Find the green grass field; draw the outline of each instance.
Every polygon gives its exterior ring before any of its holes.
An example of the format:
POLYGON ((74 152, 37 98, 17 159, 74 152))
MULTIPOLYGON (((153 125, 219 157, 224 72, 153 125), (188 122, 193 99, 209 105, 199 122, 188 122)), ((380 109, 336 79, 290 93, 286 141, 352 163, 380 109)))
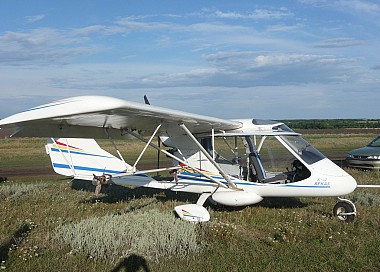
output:
MULTIPOLYGON (((256 205, 232 211, 210 209, 211 221, 203 224, 197 225, 173 219, 172 210, 178 204, 196 202, 197 195, 159 191, 151 189, 112 186, 105 188, 98 197, 94 197, 94 188, 90 183, 69 180, 55 175, 35 176, 10 176, 7 181, 0 184, 0 270, 9 271, 247 271, 380 271, 380 189, 357 189, 349 198, 355 201, 359 213, 354 223, 348 224, 340 222, 331 215, 336 200, 332 198, 307 198, 267 199, 256 205)), ((45 139, 15 139, 11 140, 0 140, 0 174, 7 168, 42 167, 51 165, 44 149, 45 139)), ((342 160, 347 151, 367 144, 375 135, 305 135, 306 139, 329 157, 342 160)), ((360 184, 380 184, 380 172, 367 172, 348 169, 360 184)), ((126 160, 135 159, 143 147, 133 140, 131 145, 121 145, 120 148, 126 160)), ((147 162, 155 159, 156 151, 152 150, 142 159, 147 162)), ((112 150, 112 145, 102 141, 101 145, 108 150, 112 150)))

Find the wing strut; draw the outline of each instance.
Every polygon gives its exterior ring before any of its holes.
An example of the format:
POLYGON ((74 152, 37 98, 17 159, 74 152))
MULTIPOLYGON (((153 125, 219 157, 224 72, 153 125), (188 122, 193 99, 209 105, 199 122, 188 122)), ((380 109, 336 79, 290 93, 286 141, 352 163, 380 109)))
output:
POLYGON ((192 133, 188 129, 184 123, 180 124, 179 125, 187 134, 193 141, 198 147, 200 150, 207 158, 218 170, 219 172, 223 177, 229 184, 233 189, 238 189, 234 183, 233 183, 229 177, 221 168, 215 161, 212 157, 203 147, 198 141, 192 133))
POLYGON ((111 142, 117 153, 122 162, 124 163, 127 169, 131 167, 125 162, 125 161, 122 155, 117 147, 115 143, 111 137, 108 132, 108 129, 106 128, 105 127, 104 131, 107 136, 111 142))
POLYGON ((160 128, 161 126, 161 124, 159 124, 156 128, 155 130, 148 141, 147 141, 145 146, 137 159, 133 166, 134 171, 136 171, 135 168, 136 170, 136 165, 137 165, 142 156, 145 152, 147 148, 151 143, 151 142, 160 128))
MULTIPOLYGON (((219 185, 220 186, 224 188, 228 189, 229 187, 217 180, 206 174, 202 171, 190 165, 185 161, 180 159, 167 151, 150 142, 150 144, 149 145, 156 149, 160 151, 169 157, 183 164, 202 175, 203 176, 219 185)), ((146 143, 148 143, 148 140, 136 133, 132 131, 127 130, 123 130, 123 131, 128 133, 146 143)))

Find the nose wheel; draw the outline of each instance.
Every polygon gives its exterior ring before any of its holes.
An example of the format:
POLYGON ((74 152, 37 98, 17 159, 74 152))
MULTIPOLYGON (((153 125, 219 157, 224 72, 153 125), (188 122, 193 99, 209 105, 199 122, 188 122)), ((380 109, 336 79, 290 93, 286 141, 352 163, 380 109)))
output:
POLYGON ((336 204, 333 209, 333 214, 340 220, 348 223, 354 221, 356 214, 356 208, 353 202, 349 200, 345 199, 338 198, 339 200, 336 204))

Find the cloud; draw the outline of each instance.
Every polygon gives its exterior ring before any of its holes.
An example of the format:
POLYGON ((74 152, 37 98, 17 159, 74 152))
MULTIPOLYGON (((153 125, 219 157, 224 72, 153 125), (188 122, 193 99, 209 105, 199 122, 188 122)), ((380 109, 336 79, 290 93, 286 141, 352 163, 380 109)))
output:
POLYGON ((61 31, 49 28, 40 28, 32 30, 29 32, 13 32, 9 31, 0 36, 0 63, 4 65, 31 65, 52 64, 63 63, 75 57, 89 55, 100 51, 99 47, 88 45, 79 45, 88 41, 88 37, 82 36, 78 36, 68 31, 61 31))
POLYGON ((35 22, 43 20, 45 17, 45 15, 35 15, 33 16, 26 16, 25 18, 27 23, 35 23, 35 22))
POLYGON ((226 86, 250 87, 259 86, 281 86, 299 84, 338 82, 343 74, 352 74, 349 64, 354 60, 327 55, 295 54, 276 54, 272 53, 262 54, 257 54, 253 52, 238 52, 229 56, 223 54, 215 55, 210 55, 205 58, 211 61, 218 69, 217 81, 226 86))
POLYGON ((301 3, 301 4, 310 5, 317 7, 328 6, 331 2, 332 1, 326 0, 299 0, 297 1, 301 3))
POLYGON ((342 0, 335 3, 339 6, 349 10, 352 10, 369 14, 378 14, 380 11, 380 6, 379 4, 367 1, 357 0, 342 0))
POLYGON ((285 32, 297 30, 301 28, 303 26, 298 24, 299 25, 271 25, 267 27, 267 30, 273 32, 285 32))
POLYGON ((271 53, 261 54, 257 52, 249 51, 241 51, 239 52, 232 52, 211 54, 204 57, 207 61, 214 64, 218 71, 211 79, 214 83, 218 83, 224 86, 249 87, 260 86, 282 86, 294 84, 300 84, 336 82, 341 82, 342 75, 346 75, 345 81, 353 72, 350 64, 356 60, 347 58, 341 58, 331 55, 293 54, 281 54, 271 53))
MULTIPOLYGON (((352 116, 356 105, 362 98, 363 109, 370 108, 364 103, 372 103, 375 109, 377 89, 379 62, 374 58, 377 44, 374 11, 379 13, 378 5, 367 1, 353 1, 301 0, 305 5, 293 5, 288 8, 271 8, 231 9, 204 9, 198 13, 170 14, 156 14, 111 18, 107 18, 107 23, 98 22, 92 25, 83 24, 75 28, 40 28, 30 29, 32 25, 22 31, 0 32, 0 78, 3 90, 0 109, 5 113, 8 100, 13 107, 23 99, 33 104, 23 107, 19 110, 53 100, 49 95, 66 97, 75 95, 92 94, 110 95, 142 102, 142 90, 150 95, 155 104, 208 114, 215 111, 218 117, 228 115, 226 108, 238 115, 275 118, 294 117, 334 117, 334 113, 346 111, 352 116), (371 93, 372 99, 363 98, 363 92, 371 93), (284 104, 290 105, 284 112, 284 104), (361 45, 360 50, 352 50, 361 45), (341 50, 325 50, 331 48, 341 50)), ((43 15, 23 18, 31 24, 46 19, 43 15)), ((250 7, 261 7, 255 4, 250 7)))
POLYGON ((96 34, 105 35, 122 34, 127 32, 125 28, 118 26, 114 26, 96 25, 92 25, 86 27, 78 28, 70 30, 70 31, 66 33, 71 36, 85 36, 85 37, 96 34))
POLYGON ((128 17, 124 18, 119 18, 115 23, 124 27, 128 30, 135 31, 148 31, 167 30, 173 30, 177 28, 175 24, 162 22, 142 22, 138 21, 134 18, 128 17))
POLYGON ((107 73, 103 72, 95 67, 90 71, 83 70, 66 72, 58 77, 54 76, 50 78, 52 88, 78 89, 85 90, 101 90, 146 89, 181 87, 192 87, 196 88, 203 87, 228 87, 245 88, 269 86, 281 86, 315 84, 324 84, 354 82, 361 74, 353 68, 357 59, 339 57, 332 55, 300 54, 292 54, 249 51, 223 51, 202 56, 207 65, 196 67, 171 67, 167 69, 151 67, 149 63, 145 63, 145 67, 150 67, 150 71, 139 71, 135 65, 135 72, 131 74, 133 64, 117 67, 110 65, 103 66, 107 73))
POLYGON ((364 14, 374 16, 378 16, 380 9, 380 4, 368 1, 358 0, 340 0, 336 1, 320 0, 298 0, 301 4, 311 5, 315 7, 324 8, 331 8, 339 11, 340 12, 350 13, 357 16, 361 16, 364 14))
POLYGON ((211 14, 218 18, 227 19, 240 19, 261 20, 276 20, 281 19, 285 17, 289 17, 294 15, 294 14, 285 8, 282 8, 278 10, 258 9, 253 10, 255 11, 245 13, 233 12, 225 12, 218 10, 211 14))
MULTIPOLYGON (((178 51, 181 47, 194 52, 201 50, 205 52, 218 47, 254 46, 258 48, 270 48, 280 44, 284 47, 288 44, 266 35, 262 32, 258 32, 251 27, 245 25, 225 22, 207 22, 194 18, 179 23, 174 20, 165 21, 169 15, 163 15, 159 21, 144 21, 158 16, 153 16, 123 17, 117 18, 115 22, 108 25, 98 24, 70 29, 40 28, 20 32, 10 31, 0 34, 0 62, 4 65, 34 65, 59 64, 77 61, 81 57, 108 51, 100 57, 105 58, 108 53, 113 54, 110 50, 118 47, 122 44, 126 44, 125 48, 134 43, 134 35, 144 34, 143 39, 147 40, 146 47, 148 52, 154 51, 154 48, 149 48, 149 44, 156 45, 160 48, 173 48, 178 51), (118 44, 113 44, 103 37, 113 35, 118 44)), ((243 16, 261 18, 271 16, 275 18, 292 15, 288 10, 282 9, 271 11, 260 9, 246 15, 235 13, 236 17, 243 16)), ((126 55, 138 55, 141 48, 131 54, 129 51, 126 55)), ((220 17, 223 13, 218 13, 220 17)))
POLYGON ((330 39, 322 41, 315 45, 315 47, 324 48, 334 48, 349 47, 361 45, 365 42, 364 41, 358 40, 352 39, 354 38, 344 37, 340 37, 338 38, 330 39))
MULTIPOLYGON (((330 55, 322 55, 302 54, 268 53, 264 54, 259 52, 253 51, 238 51, 234 52, 220 52, 204 56, 205 60, 206 60, 215 64, 218 66, 230 67, 236 69, 240 67, 252 68, 269 67, 276 67, 286 65, 294 65, 298 63, 319 63, 326 64, 331 63, 336 64, 343 61, 348 61, 348 59, 338 58, 334 56, 330 55)), ((242 68, 238 69, 241 70, 242 68)))

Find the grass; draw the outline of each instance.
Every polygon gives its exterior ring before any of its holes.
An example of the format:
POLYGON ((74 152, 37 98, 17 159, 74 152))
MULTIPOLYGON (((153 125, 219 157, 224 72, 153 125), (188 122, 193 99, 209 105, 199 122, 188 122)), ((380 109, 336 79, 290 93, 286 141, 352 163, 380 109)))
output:
POLYGON ((57 239, 69 244, 72 248, 72 252, 83 252, 91 258, 98 260, 104 260, 114 264, 118 260, 123 257, 127 257, 132 254, 137 254, 151 260, 157 260, 161 257, 169 257, 175 255, 180 256, 184 256, 194 252, 198 252, 200 247, 197 243, 195 225, 176 219, 173 214, 167 211, 160 211, 156 209, 146 211, 137 211, 130 213, 108 215, 101 217, 93 217, 82 220, 80 222, 60 225, 56 228, 55 233, 57 239))
POLYGON ((39 184, 15 184, 5 185, 0 187, 0 198, 14 197, 18 197, 22 196, 26 194, 36 194, 48 185, 41 183, 39 184))
POLYGON ((45 152, 44 146, 46 143, 46 139, 32 138, 22 138, 18 139, 2 139, 0 147, 0 168, 23 167, 27 166, 31 167, 40 166, 45 166, 49 165, 49 158, 45 152))
MULTIPOLYGON (((16 196, 12 193, 3 194, 0 198, 0 256, 1 268, 7 271, 116 271, 129 268, 133 271, 178 271, 318 271, 376 271, 380 269, 379 255, 380 241, 380 214, 379 210, 380 190, 363 188, 357 190, 347 198, 355 201, 359 213, 355 222, 351 224, 344 224, 332 216, 332 209, 336 200, 332 198, 294 198, 266 199, 260 203, 243 209, 231 211, 209 209, 212 220, 204 224, 195 225, 177 220, 171 214, 173 207, 183 203, 196 202, 197 196, 149 189, 112 186, 103 189, 98 198, 94 196, 94 187, 89 183, 67 180, 57 176, 39 176, 19 177, 15 176, 0 184, 0 192, 8 191, 23 192, 16 196), (74 239, 94 241, 93 234, 101 240, 95 243, 99 252, 86 250, 84 246, 73 245, 74 239), (135 243, 130 244, 118 241, 118 239, 134 239, 135 243), (157 254, 162 250, 171 247, 175 250, 157 254), (164 238, 166 233, 172 233, 173 239, 164 238), (153 224, 151 218, 157 218, 162 220, 153 224), (162 238, 161 242, 155 241, 152 237, 162 238), (174 243, 165 246, 167 240, 174 243)), ((23 164, 18 159, 29 166, 35 164, 47 167, 50 163, 42 148, 46 140, 36 139, 19 139, 14 141, 0 141, 1 159, 0 169, 23 164), (31 162, 26 159, 24 147, 35 154, 36 162, 31 162)), ((355 137, 343 137, 339 135, 317 135, 308 138, 317 148, 335 153, 334 146, 344 152, 363 145, 372 139, 374 135, 363 135, 355 137)), ((361 184, 380 184, 380 173, 347 169, 361 184)), ((146 159, 155 158, 156 154, 153 150, 146 159)), ((132 147, 141 151, 141 146, 137 145, 132 147)), ((123 147, 129 152, 132 146, 123 147)))

